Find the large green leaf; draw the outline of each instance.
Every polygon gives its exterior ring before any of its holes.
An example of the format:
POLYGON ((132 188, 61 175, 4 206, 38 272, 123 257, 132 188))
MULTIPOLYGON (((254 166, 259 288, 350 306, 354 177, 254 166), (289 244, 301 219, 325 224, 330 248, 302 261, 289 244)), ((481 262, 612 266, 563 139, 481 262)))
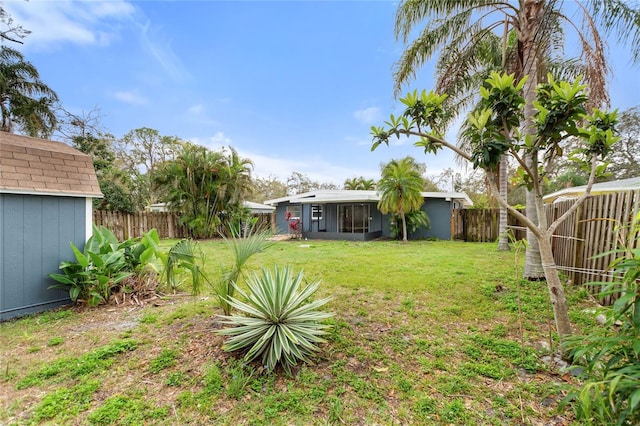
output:
POLYGON ((72 243, 70 243, 70 245, 78 263, 84 268, 88 267, 89 263, 89 259, 72 243))

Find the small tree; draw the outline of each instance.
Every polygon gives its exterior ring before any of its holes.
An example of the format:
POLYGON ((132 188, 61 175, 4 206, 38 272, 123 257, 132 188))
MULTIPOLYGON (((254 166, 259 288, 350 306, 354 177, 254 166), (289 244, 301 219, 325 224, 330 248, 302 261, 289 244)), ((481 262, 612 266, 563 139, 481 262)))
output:
POLYGON ((378 191, 380 194, 380 199, 377 206, 382 213, 390 213, 399 217, 402 225, 402 234, 403 242, 407 242, 407 227, 406 214, 418 211, 424 202, 421 192, 423 185, 423 180, 420 173, 415 166, 415 162, 412 157, 407 157, 400 160, 393 160, 383 166, 381 179, 378 183, 378 191))
POLYGON ((539 244, 543 267, 553 308, 556 328, 561 339, 572 333, 563 285, 560 281, 552 250, 551 239, 556 228, 578 208, 589 195, 599 163, 609 152, 617 137, 613 136, 617 112, 607 113, 596 110, 590 115, 586 114, 585 106, 587 98, 583 91, 587 88, 579 83, 555 82, 549 77, 550 83, 538 86, 534 117, 535 135, 522 136, 519 130, 524 117, 524 100, 521 94, 526 78, 516 83, 514 76, 497 73, 492 73, 480 91, 482 99, 478 109, 469 115, 466 135, 471 142, 471 153, 465 152, 443 138, 441 125, 444 114, 442 104, 446 96, 424 91, 419 95, 415 90, 400 101, 407 106, 401 117, 391 116, 385 127, 372 127, 373 150, 383 143, 388 145, 390 137, 415 136, 420 138, 414 145, 424 148, 425 152, 435 153, 445 147, 454 151, 461 157, 471 162, 474 168, 484 169, 490 189, 497 201, 531 230, 539 244), (567 212, 550 224, 546 221, 542 192, 546 169, 555 157, 564 155, 559 142, 570 136, 580 137, 583 143, 574 154, 590 165, 590 175, 585 192, 567 212), (499 194, 497 183, 497 169, 500 161, 504 155, 511 155, 519 165, 518 174, 523 182, 535 195, 538 223, 533 222, 510 205, 499 194), (524 160, 528 157, 532 159, 532 164, 524 160))

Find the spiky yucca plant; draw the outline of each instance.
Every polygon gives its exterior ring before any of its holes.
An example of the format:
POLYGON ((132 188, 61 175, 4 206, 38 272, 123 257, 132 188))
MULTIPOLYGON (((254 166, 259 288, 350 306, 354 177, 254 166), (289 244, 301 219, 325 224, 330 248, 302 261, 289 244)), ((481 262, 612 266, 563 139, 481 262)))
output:
POLYGON ((219 330, 219 334, 230 336, 223 347, 227 352, 249 348, 244 358, 248 362, 260 356, 267 371, 272 371, 279 362, 288 374, 292 368, 299 360, 310 364, 312 355, 320 349, 316 345, 325 341, 322 337, 330 326, 321 322, 331 317, 331 313, 316 310, 330 301, 330 297, 312 301, 308 300, 317 290, 321 281, 316 281, 303 287, 303 272, 296 274, 288 267, 279 268, 275 266, 273 271, 264 269, 261 275, 255 274, 246 281, 250 292, 243 291, 234 284, 236 291, 245 298, 245 303, 231 296, 227 302, 244 315, 222 316, 223 323, 235 326, 219 330))

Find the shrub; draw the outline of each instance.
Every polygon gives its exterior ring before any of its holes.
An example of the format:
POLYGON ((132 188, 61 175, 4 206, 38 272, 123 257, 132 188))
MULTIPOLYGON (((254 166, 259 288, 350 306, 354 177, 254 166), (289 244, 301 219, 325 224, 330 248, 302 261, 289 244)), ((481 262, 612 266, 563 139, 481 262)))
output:
POLYGON ((59 287, 68 288, 71 301, 85 300, 90 306, 106 303, 113 297, 124 299, 126 294, 136 295, 140 300, 155 293, 159 284, 160 271, 167 262, 167 256, 160 251, 158 233, 154 228, 139 238, 131 238, 120 243, 111 231, 104 227, 94 227, 92 236, 88 239, 82 253, 74 244, 70 243, 76 261, 62 261, 59 267, 64 274, 54 273, 48 275, 57 282, 51 288, 59 287))
POLYGON ((568 340, 567 346, 575 360, 586 360, 586 380, 581 389, 569 395, 568 399, 574 401, 578 419, 597 424, 640 424, 640 287, 639 283, 640 275, 640 213, 634 221, 628 237, 624 239, 621 249, 614 251, 620 255, 609 267, 621 275, 621 280, 604 285, 601 296, 616 294, 621 295, 611 307, 602 308, 607 320, 604 327, 595 329, 586 336, 576 336, 568 340))
POLYGON ((165 270, 167 283, 174 292, 182 283, 178 278, 183 272, 188 271, 191 277, 191 289, 193 294, 196 295, 200 293, 202 279, 208 281, 203 269, 204 261, 204 255, 197 242, 190 240, 181 240, 170 249, 165 261, 165 270))
POLYGON ((322 337, 330 326, 321 322, 329 318, 334 314, 317 311, 318 308, 326 304, 330 298, 325 298, 310 302, 311 297, 317 290, 321 282, 317 281, 302 288, 303 275, 301 271, 296 276, 289 267, 276 268, 272 271, 262 269, 262 275, 255 274, 247 283, 249 294, 232 284, 245 299, 245 303, 231 296, 227 302, 244 315, 222 316, 224 323, 235 326, 219 330, 220 335, 230 336, 223 348, 228 351, 248 349, 244 359, 248 362, 260 357, 267 371, 272 371, 279 362, 288 374, 292 368, 299 360, 310 364, 310 358, 318 349, 317 344, 325 341, 322 337))
POLYGON ((231 268, 224 270, 220 279, 214 288, 214 292, 225 315, 230 315, 232 308, 228 301, 235 293, 235 287, 242 273, 244 266, 250 257, 265 250, 273 244, 268 238, 271 234, 270 232, 263 230, 253 225, 247 232, 245 237, 241 237, 239 232, 232 232, 231 237, 223 237, 233 256, 234 262, 231 268))
POLYGON ((84 254, 72 242, 70 244, 76 259, 75 262, 62 261, 59 267, 65 274, 49 274, 50 277, 59 283, 50 287, 68 287, 70 297, 74 302, 83 298, 92 307, 108 300, 112 290, 122 281, 134 273, 125 270, 127 264, 124 251, 119 249, 117 240, 113 234, 104 227, 98 228, 94 226, 93 230, 94 234, 86 243, 84 254))

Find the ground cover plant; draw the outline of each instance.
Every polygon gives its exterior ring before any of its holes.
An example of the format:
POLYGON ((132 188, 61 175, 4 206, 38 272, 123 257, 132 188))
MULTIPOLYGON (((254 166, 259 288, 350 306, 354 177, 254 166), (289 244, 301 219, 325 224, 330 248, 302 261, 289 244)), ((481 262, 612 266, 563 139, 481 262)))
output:
MULTIPOLYGON (((313 365, 297 364, 289 377, 279 368, 268 374, 259 361, 245 363, 240 354, 223 351, 224 338, 215 332, 223 327, 215 318, 222 313, 217 298, 204 287, 202 294, 194 298, 190 293, 169 294, 151 304, 69 308, 40 314, 0 324, 0 424, 294 424, 566 424, 574 421, 572 407, 558 408, 560 400, 580 386, 576 378, 540 361, 556 340, 548 341, 553 319, 544 283, 521 281, 518 299, 513 253, 498 252, 494 244, 433 241, 329 242, 278 241, 266 251, 254 255, 244 266, 247 274, 280 264, 302 272, 308 282, 323 280, 315 299, 332 296, 325 309, 336 314, 329 322, 332 327, 313 365), (519 310, 522 310, 523 347, 520 342, 519 310)), ((583 289, 568 288, 572 321, 586 331, 595 326, 594 303, 583 289)), ((219 276, 234 257, 223 240, 201 242, 207 275, 219 276)), ((161 241, 162 248, 171 247, 175 241, 161 241)))

